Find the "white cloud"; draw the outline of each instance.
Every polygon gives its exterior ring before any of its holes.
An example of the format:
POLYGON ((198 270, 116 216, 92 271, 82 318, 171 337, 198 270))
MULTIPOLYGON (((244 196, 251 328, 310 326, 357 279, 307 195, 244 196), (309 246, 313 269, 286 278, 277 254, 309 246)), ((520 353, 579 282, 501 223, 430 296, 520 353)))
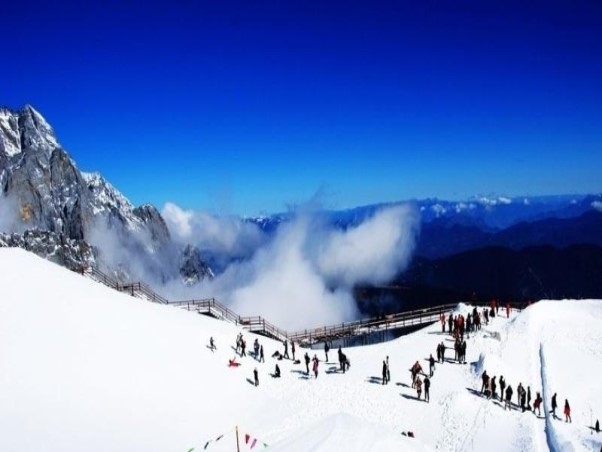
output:
POLYGON ((258 226, 252 223, 245 222, 236 217, 212 215, 206 212, 185 210, 172 203, 166 203, 161 213, 173 237, 180 243, 193 244, 203 250, 218 254, 228 254, 234 257, 247 256, 253 253, 256 248, 264 242, 265 236, 258 226))
POLYGON ((602 212, 602 202, 600 201, 593 201, 591 204, 592 207, 596 210, 602 212))
POLYGON ((318 216, 305 213, 279 228, 274 239, 260 247, 251 260, 230 265, 225 272, 203 287, 204 295, 216 296, 242 315, 260 315, 279 326, 291 330, 341 322, 356 318, 357 310, 351 290, 355 284, 366 283, 378 284, 391 279, 407 265, 412 252, 419 223, 417 209, 405 205, 379 210, 373 217, 346 231, 335 230, 325 224, 318 216))
POLYGON ((343 232, 339 231, 333 231, 328 238, 321 251, 318 261, 318 265, 322 274, 330 281, 350 287, 358 283, 380 284, 389 280, 402 268, 406 266, 414 247, 415 238, 419 225, 419 218, 416 210, 408 205, 404 205, 382 210, 355 228, 343 232))
POLYGON ((191 221, 194 215, 191 211, 186 211, 174 204, 167 202, 163 208, 161 214, 166 222, 171 233, 182 240, 188 240, 192 233, 191 221))

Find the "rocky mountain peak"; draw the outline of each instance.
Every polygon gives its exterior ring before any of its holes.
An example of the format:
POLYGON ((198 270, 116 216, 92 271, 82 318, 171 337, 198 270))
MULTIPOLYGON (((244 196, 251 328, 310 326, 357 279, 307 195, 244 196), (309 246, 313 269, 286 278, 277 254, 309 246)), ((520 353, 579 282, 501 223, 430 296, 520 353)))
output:
MULTIPOLYGON (((166 223, 156 208, 148 203, 136 208, 122 194, 99 174, 81 172, 65 150, 60 146, 53 129, 43 116, 29 104, 18 111, 0 107, 0 211, 3 217, 0 226, 5 225, 3 233, 21 233, 28 231, 43 231, 49 234, 23 235, 22 239, 12 236, 10 240, 4 240, 4 247, 8 243, 21 244, 44 255, 44 250, 56 249, 59 242, 61 246, 71 240, 92 245, 96 249, 98 257, 95 262, 105 271, 118 271, 128 279, 143 278, 150 275, 158 282, 180 277, 180 246, 172 242, 166 223), (133 268, 141 269, 137 275, 133 268)), ((185 279, 190 280, 192 273, 197 272, 200 279, 210 270, 194 252, 181 259, 191 263, 185 279)), ((79 246, 71 246, 68 250, 79 250, 79 246)))
POLYGON ((26 105, 21 110, 17 111, 6 108, 0 108, 0 156, 11 158, 27 151, 32 152, 42 152, 46 154, 46 158, 50 158, 51 153, 56 149, 60 147, 53 129, 41 114, 30 105, 26 105))

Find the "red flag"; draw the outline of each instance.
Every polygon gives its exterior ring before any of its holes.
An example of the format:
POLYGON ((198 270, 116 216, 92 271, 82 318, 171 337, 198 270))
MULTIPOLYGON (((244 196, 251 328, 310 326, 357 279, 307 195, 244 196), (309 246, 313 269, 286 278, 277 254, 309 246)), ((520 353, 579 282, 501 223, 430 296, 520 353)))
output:
POLYGON ((253 441, 250 447, 252 449, 256 444, 257 443, 257 439, 255 439, 257 438, 253 439, 253 441))
POLYGON ((249 444, 248 443, 250 439, 250 435, 249 434, 245 434, 245 444, 249 444))

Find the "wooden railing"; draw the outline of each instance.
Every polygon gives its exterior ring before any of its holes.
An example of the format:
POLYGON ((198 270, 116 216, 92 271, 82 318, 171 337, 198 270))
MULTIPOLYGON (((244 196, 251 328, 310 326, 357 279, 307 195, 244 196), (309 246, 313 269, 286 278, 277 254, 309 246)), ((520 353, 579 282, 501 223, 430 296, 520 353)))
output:
POLYGON ((93 279, 113 289, 120 290, 120 285, 118 281, 112 278, 99 270, 93 268, 89 268, 82 271, 82 274, 88 275, 93 279))
MULTIPOLYGON (((277 327, 260 316, 252 316, 242 317, 213 298, 176 301, 170 301, 155 292, 149 287, 141 282, 122 284, 99 270, 92 268, 83 272, 99 282, 119 291, 128 293, 133 296, 140 296, 150 301, 211 315, 217 318, 229 321, 250 331, 263 334, 278 340, 291 340, 303 345, 310 345, 316 342, 330 341, 337 339, 421 325, 438 321, 442 313, 448 314, 455 308, 457 304, 448 304, 433 306, 416 310, 402 312, 333 325, 326 326, 289 333, 277 327)), ((527 303, 517 302, 509 302, 513 309, 520 310, 526 307, 527 303)), ((478 306, 489 306, 489 303, 478 302, 470 304, 478 306)), ((505 309, 504 305, 499 309, 505 309)))
POLYGON ((125 284, 119 286, 121 291, 130 293, 130 295, 135 296, 141 294, 150 301, 162 304, 169 304, 169 301, 152 290, 151 288, 140 282, 125 284))
POLYGON ((177 301, 169 301, 169 305, 183 308, 192 311, 204 312, 229 321, 236 324, 241 324, 241 317, 233 311, 220 303, 214 298, 210 298, 206 299, 177 301))
POLYGON ((252 317, 240 317, 241 324, 248 328, 249 330, 254 331, 259 331, 274 338, 281 340, 285 340, 289 339, 289 334, 285 331, 280 329, 260 316, 256 316, 252 317))
POLYGON ((367 334, 378 331, 397 329, 429 323, 437 321, 442 313, 449 313, 456 305, 454 304, 448 304, 435 306, 417 310, 403 312, 371 318, 311 329, 295 332, 288 335, 289 339, 297 341, 301 343, 306 342, 312 343, 352 336, 367 334))

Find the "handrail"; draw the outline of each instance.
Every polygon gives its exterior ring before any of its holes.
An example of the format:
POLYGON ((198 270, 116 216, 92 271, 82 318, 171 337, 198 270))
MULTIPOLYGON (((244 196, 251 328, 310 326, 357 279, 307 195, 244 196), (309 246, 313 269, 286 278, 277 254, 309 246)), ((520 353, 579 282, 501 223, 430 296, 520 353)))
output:
MULTIPOLYGON (((213 298, 171 301, 155 292, 148 286, 141 282, 121 284, 116 280, 97 269, 92 267, 83 271, 82 273, 91 275, 99 282, 119 291, 128 293, 133 296, 141 294, 152 302, 184 308, 190 311, 205 311, 255 332, 261 332, 269 335, 279 340, 292 340, 300 342, 356 335, 377 331, 421 324, 436 321, 441 314, 453 310, 458 304, 445 304, 358 320, 297 331, 290 333, 277 327, 261 316, 250 316, 242 317, 213 298)), ((522 308, 527 304, 518 302, 507 302, 516 309, 522 308)), ((481 302, 471 302, 475 306, 489 306, 489 303, 481 302)))

